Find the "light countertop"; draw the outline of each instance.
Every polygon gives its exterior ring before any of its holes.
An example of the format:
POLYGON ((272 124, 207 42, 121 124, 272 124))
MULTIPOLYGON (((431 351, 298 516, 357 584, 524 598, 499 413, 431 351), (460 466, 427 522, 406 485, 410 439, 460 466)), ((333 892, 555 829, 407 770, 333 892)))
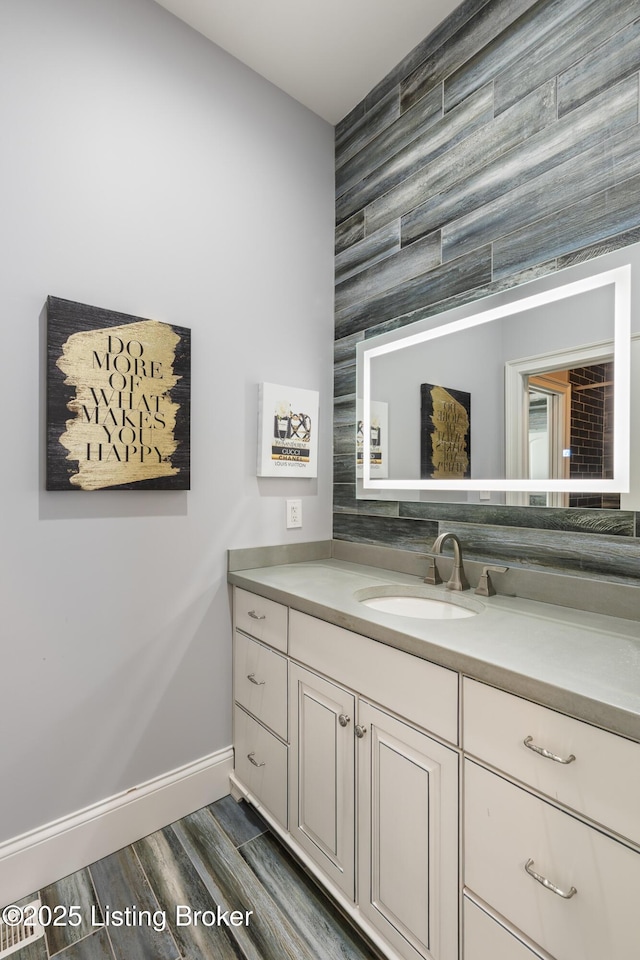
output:
POLYGON ((379 612, 360 603, 356 595, 388 585, 421 589, 426 597, 452 598, 444 586, 428 587, 416 576, 337 559, 322 559, 237 570, 227 574, 230 583, 313 616, 452 669, 640 742, 640 622, 520 598, 500 596, 480 598, 471 590, 455 594, 453 600, 480 610, 475 616, 452 620, 422 620, 379 612))

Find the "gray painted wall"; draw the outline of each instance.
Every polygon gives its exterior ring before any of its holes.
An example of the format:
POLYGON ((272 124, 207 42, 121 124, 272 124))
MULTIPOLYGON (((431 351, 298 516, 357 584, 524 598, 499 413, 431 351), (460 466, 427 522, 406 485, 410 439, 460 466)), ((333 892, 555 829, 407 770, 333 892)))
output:
POLYGON ((467 0, 344 119, 336 128, 336 298, 334 372, 334 536, 339 539, 378 543, 424 552, 442 529, 457 531, 471 557, 626 579, 640 577, 640 525, 633 511, 577 510, 355 500, 353 447, 355 412, 355 346, 358 341, 640 240, 640 133, 639 116, 640 24, 637 0, 467 0))
POLYGON ((0 227, 3 441, 0 577, 2 648, 0 842, 227 746, 231 743, 231 637, 225 549, 330 537, 330 468, 333 187, 333 128, 148 0, 4 0, 0 6, 0 227), (44 402, 43 304, 49 294, 192 328, 192 489, 190 493, 152 492, 45 493, 43 488, 44 402), (257 383, 262 380, 320 390, 323 425, 318 481, 256 479, 257 383), (285 497, 303 497, 303 529, 285 531, 285 497))

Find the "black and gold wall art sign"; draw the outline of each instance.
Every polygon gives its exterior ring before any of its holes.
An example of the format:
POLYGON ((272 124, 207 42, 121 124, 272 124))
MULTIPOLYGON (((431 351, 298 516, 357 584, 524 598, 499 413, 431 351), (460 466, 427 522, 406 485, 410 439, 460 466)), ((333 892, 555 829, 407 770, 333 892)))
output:
POLYGON ((184 490, 190 489, 190 329, 136 317, 49 296, 47 300, 47 387, 46 490, 126 490, 161 489, 184 490))
POLYGON ((421 385, 421 479, 465 479, 471 477, 470 420, 470 393, 427 383, 421 385))

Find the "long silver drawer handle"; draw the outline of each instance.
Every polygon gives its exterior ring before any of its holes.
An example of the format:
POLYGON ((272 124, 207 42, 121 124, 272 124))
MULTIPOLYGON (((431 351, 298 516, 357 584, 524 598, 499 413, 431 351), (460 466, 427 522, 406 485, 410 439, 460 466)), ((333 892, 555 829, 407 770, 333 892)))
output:
POLYGON ((257 681, 255 678, 255 673, 250 673, 252 674, 247 675, 247 679, 252 683, 255 685, 264 685, 266 681, 257 681))
POLYGON ((257 762, 254 758, 255 756, 255 752, 252 752, 247 755, 247 757, 252 764, 257 767, 261 767, 265 766, 265 762, 260 762, 262 763, 257 762))
POLYGON ((266 615, 263 615, 259 614, 254 610, 252 610, 248 612, 248 616, 255 620, 262 620, 266 619, 266 615))
POLYGON ((563 758, 552 753, 552 752, 533 743, 533 736, 527 736, 523 742, 527 748, 546 758, 562 764, 569 764, 577 759, 572 753, 568 758, 563 758))
POLYGON ((565 899, 571 899, 577 892, 576 888, 572 885, 569 891, 565 891, 558 887, 549 880, 536 872, 532 869, 534 862, 530 857, 524 865, 525 872, 547 889, 559 896, 565 899))

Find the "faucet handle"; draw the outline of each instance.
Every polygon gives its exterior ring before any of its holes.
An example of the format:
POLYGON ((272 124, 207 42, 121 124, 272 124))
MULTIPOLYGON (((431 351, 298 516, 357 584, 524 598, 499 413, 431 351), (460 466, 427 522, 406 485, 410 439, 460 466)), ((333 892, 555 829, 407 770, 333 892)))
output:
POLYGON ((504 566, 490 565, 484 567, 477 587, 475 593, 478 595, 487 597, 496 595, 496 591, 489 575, 490 572, 503 573, 507 572, 508 567, 504 566))
POLYGON ((435 554, 429 554, 429 564, 427 573, 424 579, 424 583, 435 585, 440 584, 443 582, 438 570, 436 563, 435 554))

